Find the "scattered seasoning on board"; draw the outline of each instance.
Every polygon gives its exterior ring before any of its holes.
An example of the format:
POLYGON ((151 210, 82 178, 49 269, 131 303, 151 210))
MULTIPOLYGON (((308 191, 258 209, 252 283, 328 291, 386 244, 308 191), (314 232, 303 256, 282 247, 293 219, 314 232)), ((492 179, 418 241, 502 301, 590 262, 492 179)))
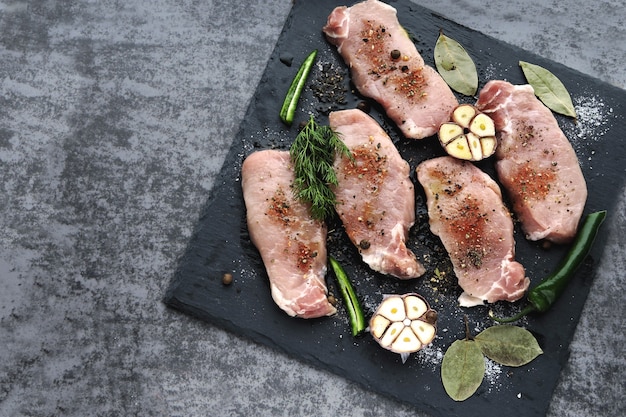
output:
POLYGON ((230 273, 224 273, 222 277, 222 284, 226 286, 228 286, 232 284, 233 280, 233 275, 230 273))
POLYGON ((311 82, 310 88, 317 100, 324 105, 319 108, 321 113, 326 114, 339 108, 339 106, 347 104, 347 98, 348 89, 345 84, 345 79, 343 70, 338 69, 332 63, 326 62, 318 64, 316 75, 311 82))
POLYGON ((446 271, 437 267, 430 279, 431 285, 433 290, 442 294, 446 294, 458 291, 458 283, 456 277, 453 272, 451 266, 449 266, 446 271))

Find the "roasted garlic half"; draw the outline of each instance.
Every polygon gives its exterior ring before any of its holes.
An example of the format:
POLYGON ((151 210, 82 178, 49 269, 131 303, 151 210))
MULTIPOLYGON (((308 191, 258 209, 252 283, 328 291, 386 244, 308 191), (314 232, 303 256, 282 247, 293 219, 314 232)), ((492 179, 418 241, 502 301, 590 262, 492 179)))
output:
POLYGON ((467 104, 461 104, 455 108, 452 114, 452 121, 442 124, 439 129, 438 136, 441 144, 449 155, 463 160, 478 161, 486 158, 492 155, 495 151, 497 143, 495 135, 495 126, 493 120, 487 115, 477 110, 473 105, 467 104))
POLYGON ((376 341, 384 348, 401 355, 404 363, 411 353, 417 352, 435 339, 437 315, 436 311, 432 310, 427 302, 421 295, 414 293, 409 293, 402 295, 385 295, 381 303, 371 318, 369 326, 370 332, 376 341))

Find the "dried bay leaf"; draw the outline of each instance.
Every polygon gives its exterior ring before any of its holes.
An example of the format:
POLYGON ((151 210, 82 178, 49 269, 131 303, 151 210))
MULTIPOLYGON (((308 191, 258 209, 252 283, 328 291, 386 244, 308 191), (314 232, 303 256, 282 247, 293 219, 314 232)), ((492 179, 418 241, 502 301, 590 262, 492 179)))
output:
POLYGON ((475 96, 478 86, 478 74, 474 62, 460 43, 440 32, 439 36, 434 49, 434 56, 437 69, 441 76, 452 89, 462 94, 469 96, 475 96))
POLYGON ((568 91, 561 81, 552 73, 548 70, 540 66, 523 61, 520 61, 519 64, 529 84, 534 88, 536 96, 549 108, 554 112, 575 118, 577 117, 575 109, 568 91))
POLYGON ((543 352, 534 336, 527 330, 520 327, 507 325, 500 325, 487 328, 473 338, 484 355, 496 362, 507 366, 518 367, 529 363, 543 352))
POLYGON ((444 355, 441 366, 441 376, 445 391, 454 401, 463 401, 472 396, 476 391, 482 382, 485 372, 485 360, 482 351, 476 342, 472 340, 466 339, 453 342, 444 355))

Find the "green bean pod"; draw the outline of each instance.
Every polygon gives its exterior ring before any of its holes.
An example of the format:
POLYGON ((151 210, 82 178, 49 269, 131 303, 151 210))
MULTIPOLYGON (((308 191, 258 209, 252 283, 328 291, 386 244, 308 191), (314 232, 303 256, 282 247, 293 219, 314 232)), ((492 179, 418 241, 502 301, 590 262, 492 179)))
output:
POLYGON ((545 278, 535 287, 528 292, 527 296, 528 306, 523 309, 515 316, 508 318, 500 318, 496 317, 490 312, 491 319, 501 323, 509 323, 517 320, 532 312, 538 312, 542 313, 547 311, 564 291, 571 277, 578 268, 589 253, 597 235, 598 231, 606 216, 606 210, 590 213, 585 219, 578 232, 575 239, 568 252, 559 265, 550 275, 545 278))
POLYGON ((298 71, 291 84, 283 102, 279 115, 281 120, 288 125, 292 124, 298 101, 305 85, 309 74, 312 68, 315 59, 317 55, 317 50, 313 50, 302 63, 298 71))
POLYGON ((330 263, 336 277, 349 316, 352 336, 356 336, 364 331, 367 326, 363 311, 354 289, 344 270, 338 262, 333 257, 329 257, 330 263))

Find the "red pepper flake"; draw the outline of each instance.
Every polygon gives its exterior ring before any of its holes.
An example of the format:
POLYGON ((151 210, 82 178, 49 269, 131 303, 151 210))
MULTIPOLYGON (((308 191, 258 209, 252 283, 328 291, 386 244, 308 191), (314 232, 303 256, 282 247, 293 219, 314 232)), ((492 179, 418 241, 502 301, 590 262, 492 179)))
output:
POLYGON ((407 64, 410 64, 410 57, 405 55, 401 57, 404 64, 400 65, 396 62, 400 59, 400 52, 391 45, 391 36, 386 30, 385 26, 374 21, 366 19, 361 36, 364 45, 358 50, 357 55, 361 56, 370 65, 369 74, 376 79, 380 79, 384 77, 383 84, 392 86, 400 94, 411 101, 415 101, 426 97, 424 90, 426 84, 422 67, 413 69, 407 64))
POLYGON ((316 258, 318 254, 317 250, 313 250, 302 242, 298 242, 297 249, 296 257, 297 261, 297 267, 302 271, 307 271, 312 267, 314 258, 316 258))
POLYGON ((400 93, 409 99, 419 99, 427 96, 424 90, 426 84, 423 73, 423 69, 421 68, 415 70, 409 71, 407 66, 402 75, 390 77, 390 81, 400 93))
MULTIPOLYGON (((441 169, 437 169, 432 172, 432 177, 438 181, 441 188, 441 192, 449 196, 453 196, 459 192, 463 188, 461 184, 456 183, 449 179, 448 173, 441 169)), ((438 198, 438 195, 435 196, 438 198)))
POLYGON ((488 219, 487 214, 482 211, 476 199, 468 195, 460 206, 459 214, 449 220, 449 229, 454 236, 457 247, 458 254, 463 256, 460 263, 466 267, 471 265, 478 268, 482 265, 483 256, 488 252, 488 248, 483 245, 483 238, 488 219))
POLYGON ((379 154, 376 150, 366 146, 362 146, 353 150, 354 161, 349 163, 344 166, 344 174, 347 176, 356 176, 367 183, 369 189, 375 193, 379 188, 378 186, 383 183, 388 173, 386 166, 387 164, 387 157, 379 154))
POLYGON ((365 27, 361 33, 361 36, 364 43, 357 53, 358 55, 363 57, 370 65, 369 73, 377 79, 398 68, 391 57, 390 49, 386 42, 391 39, 390 34, 386 32, 385 26, 381 24, 376 24, 374 21, 368 20, 364 22, 365 27))
POLYGON ((523 200, 544 200, 550 192, 552 186, 556 179, 556 174, 551 168, 535 168, 532 163, 529 161, 520 167, 512 178, 513 183, 519 191, 523 200))
POLYGON ((269 205, 268 210, 266 214, 270 216, 280 222, 287 223, 289 222, 291 213, 291 208, 284 191, 282 188, 278 188, 274 194, 269 200, 269 205))

